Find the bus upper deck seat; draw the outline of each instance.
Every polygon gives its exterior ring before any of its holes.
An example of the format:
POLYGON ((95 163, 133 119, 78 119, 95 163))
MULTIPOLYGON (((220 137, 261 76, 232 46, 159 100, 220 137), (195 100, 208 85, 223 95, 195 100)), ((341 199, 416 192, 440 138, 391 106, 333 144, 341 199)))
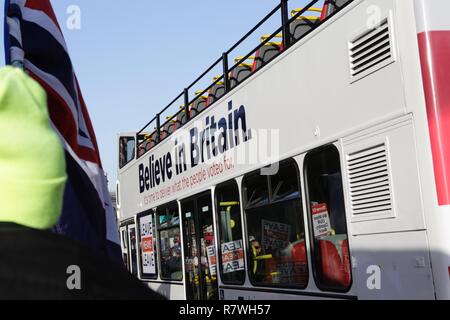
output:
MULTIPOLYGON (((270 61, 278 55, 282 49, 282 43, 280 42, 269 41, 257 50, 252 68, 253 73, 254 72, 270 61)), ((263 43, 266 39, 270 36, 266 35, 260 38, 263 43)), ((274 37, 280 38, 283 36, 279 34, 274 37)))
POLYGON ((174 133, 176 131, 177 127, 176 123, 176 119, 171 117, 172 118, 168 124, 168 130, 167 128, 168 135, 170 135, 174 133))
POLYGON ((169 116, 165 119, 167 120, 166 122, 161 129, 160 137, 161 141, 168 137, 168 136, 174 132, 176 127, 176 123, 175 120, 172 119, 172 116, 169 116))
POLYGON ((200 96, 200 94, 204 91, 197 91, 195 94, 197 97, 193 103, 190 109, 190 117, 193 118, 207 108, 208 104, 208 97, 204 96, 200 96))
MULTIPOLYGON (((225 87, 223 82, 222 81, 218 81, 215 85, 213 85, 209 91, 209 93, 206 104, 206 107, 208 107, 216 101, 220 99, 225 93, 225 87)), ((213 80, 216 81, 220 78, 215 76, 213 80)))
POLYGON ((160 133, 160 141, 163 141, 168 135, 168 128, 166 125, 162 127, 160 133))
MULTIPOLYGON (((239 65, 235 67, 235 68, 230 74, 230 87, 233 88, 243 81, 248 77, 251 75, 252 71, 253 64, 248 63, 244 62, 239 63, 244 57, 237 57, 234 62, 239 64, 239 65)), ((254 56, 250 56, 247 60, 254 60, 255 58, 254 56)))
POLYGON ((180 106, 180 110, 178 113, 175 121, 176 125, 175 125, 177 130, 178 129, 182 127, 183 125, 187 123, 187 118, 185 108, 184 106, 180 106))
POLYGON ((152 134, 146 136, 146 143, 145 145, 146 151, 150 151, 156 144, 156 127, 155 130, 152 134))
POLYGON ((325 0, 325 2, 323 8, 322 14, 320 19, 323 20, 329 16, 336 11, 340 9, 348 3, 352 1, 353 0, 325 0))
MULTIPOLYGON (((290 30, 293 40, 297 40, 301 38, 311 30, 315 28, 320 22, 320 16, 311 16, 301 15, 292 22, 290 26, 290 30)), ((310 8, 305 12, 314 12, 321 13, 323 9, 317 8, 310 8)), ((294 17, 299 11, 303 10, 303 8, 293 9, 291 13, 294 17)))
POLYGON ((152 134, 146 134, 142 136, 143 138, 143 140, 139 143, 141 143, 139 146, 138 156, 140 157, 150 150, 154 145, 152 142, 152 134))

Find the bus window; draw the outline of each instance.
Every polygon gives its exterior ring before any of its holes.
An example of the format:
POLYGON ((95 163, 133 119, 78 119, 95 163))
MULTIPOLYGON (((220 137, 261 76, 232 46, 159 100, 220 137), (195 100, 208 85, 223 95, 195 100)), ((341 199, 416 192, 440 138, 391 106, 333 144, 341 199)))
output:
POLYGON ((309 153, 305 159, 306 180, 308 189, 309 217, 312 232, 313 258, 316 282, 320 289, 333 291, 347 291, 351 283, 351 274, 349 254, 348 239, 341 172, 339 153, 335 146, 331 146, 309 153))
POLYGON ((127 164, 134 159, 135 147, 135 138, 133 137, 120 137, 119 142, 119 167, 120 169, 124 167, 127 164))
POLYGON ((153 212, 137 216, 139 229, 138 237, 138 245, 140 256, 140 270, 141 278, 146 279, 154 279, 157 277, 156 264, 156 259, 155 230, 155 221, 153 212))
POLYGON ((245 280, 245 273, 244 256, 243 241, 239 193, 237 182, 233 180, 216 187, 216 205, 219 216, 219 234, 220 240, 219 247, 220 269, 222 281, 226 284, 243 284, 245 280))
POLYGON ((180 224, 178 206, 176 202, 175 202, 165 207, 157 208, 157 216, 159 220, 159 226, 158 230, 159 234, 159 238, 161 263, 161 279, 180 281, 183 279, 180 231, 180 224))
POLYGON ((261 176, 259 171, 246 176, 243 182, 246 205, 245 209, 247 226, 249 257, 250 264, 249 271, 251 282, 256 285, 279 287, 288 287, 305 288, 308 280, 308 272, 302 205, 297 164, 292 160, 281 162, 278 174, 271 176, 261 176), (266 201, 251 201, 255 194, 265 194, 269 195, 266 201), (254 181, 259 181, 258 185, 254 181))

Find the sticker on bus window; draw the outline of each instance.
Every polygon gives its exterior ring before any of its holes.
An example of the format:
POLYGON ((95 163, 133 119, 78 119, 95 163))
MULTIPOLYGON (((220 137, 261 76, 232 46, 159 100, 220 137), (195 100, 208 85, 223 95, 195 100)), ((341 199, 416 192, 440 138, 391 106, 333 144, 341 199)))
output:
POLYGON ((239 240, 231 242, 221 244, 222 258, 222 268, 224 274, 231 273, 238 271, 244 270, 244 252, 242 242, 242 240, 239 240))
POLYGON ((326 202, 321 204, 313 204, 311 208, 312 212, 312 216, 314 233, 315 238, 320 238, 326 236, 332 235, 332 230, 327 206, 326 202))
POLYGON ((215 246, 210 246, 206 248, 207 254, 208 262, 210 273, 214 277, 217 273, 216 254, 215 250, 215 246))
POLYGON ((156 272, 154 245, 153 240, 154 242, 153 227, 152 216, 149 215, 141 218, 140 221, 141 246, 141 254, 142 260, 141 258, 142 272, 145 274, 155 274, 156 272))

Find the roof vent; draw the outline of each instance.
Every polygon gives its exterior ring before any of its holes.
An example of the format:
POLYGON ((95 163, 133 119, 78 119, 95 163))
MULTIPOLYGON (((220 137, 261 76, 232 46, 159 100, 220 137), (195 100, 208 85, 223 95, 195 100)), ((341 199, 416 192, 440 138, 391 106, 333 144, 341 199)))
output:
POLYGON ((383 215, 392 213, 393 207, 387 151, 385 143, 366 149, 348 155, 347 162, 347 166, 349 178, 351 209, 354 216, 370 214, 383 215))
POLYGON ((385 18, 379 26, 364 31, 349 42, 349 52, 351 76, 351 83, 355 82, 372 73, 394 62, 395 60, 395 56, 393 48, 393 40, 391 32, 391 28, 390 19, 385 18))

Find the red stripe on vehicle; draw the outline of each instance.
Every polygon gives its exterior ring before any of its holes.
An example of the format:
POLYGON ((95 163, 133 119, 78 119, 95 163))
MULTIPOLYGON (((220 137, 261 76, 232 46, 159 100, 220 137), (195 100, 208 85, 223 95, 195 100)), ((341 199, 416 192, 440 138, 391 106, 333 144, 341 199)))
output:
POLYGON ((430 135, 434 168, 435 180, 437 191, 439 205, 450 205, 450 57, 450 31, 430 31, 418 34, 421 63, 428 120, 430 135))

